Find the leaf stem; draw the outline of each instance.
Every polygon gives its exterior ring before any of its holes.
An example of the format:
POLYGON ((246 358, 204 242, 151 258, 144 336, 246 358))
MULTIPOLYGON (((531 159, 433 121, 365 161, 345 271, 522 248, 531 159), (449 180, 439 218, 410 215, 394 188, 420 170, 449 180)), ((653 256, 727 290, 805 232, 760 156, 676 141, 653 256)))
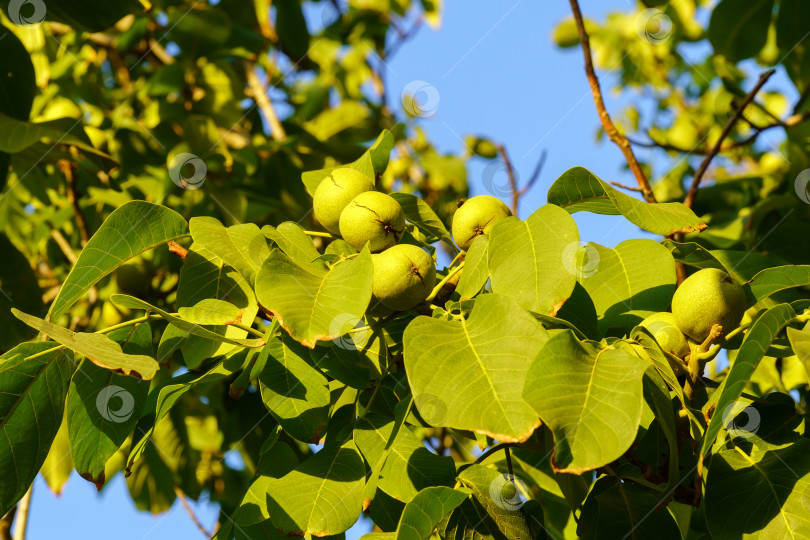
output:
POLYGON ((309 236, 320 237, 329 238, 333 238, 333 235, 327 232, 315 231, 304 230, 304 233, 308 235, 309 236))
POLYGON ((434 299, 448 281, 463 269, 464 265, 466 261, 462 261, 459 265, 451 270, 434 288, 430 294, 425 301, 430 301, 434 299))
POLYGON ((233 323, 229 325, 245 331, 251 334, 260 338, 264 338, 265 334, 259 330, 255 329, 248 325, 240 323, 233 323))
POLYGON ((493 454, 506 447, 511 446, 512 443, 500 443, 491 447, 483 453, 475 460, 474 464, 480 464, 493 454))
POLYGON ((33 484, 32 484, 18 504, 17 514, 14 531, 14 540, 25 540, 32 496, 33 484))
POLYGON ((510 448, 508 445, 504 447, 504 451, 506 460, 507 468, 510 478, 514 479, 515 478, 513 470, 513 466, 511 456, 510 448))

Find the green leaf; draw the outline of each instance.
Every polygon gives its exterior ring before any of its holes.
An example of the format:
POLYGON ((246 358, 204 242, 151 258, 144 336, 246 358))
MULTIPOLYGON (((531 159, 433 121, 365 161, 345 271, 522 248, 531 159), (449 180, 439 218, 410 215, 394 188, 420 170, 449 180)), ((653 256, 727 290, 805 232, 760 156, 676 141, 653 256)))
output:
POLYGON ((790 78, 798 88, 806 88, 808 80, 810 80, 810 47, 805 40, 807 29, 810 24, 810 15, 803 0, 781 0, 779 4, 779 10, 776 22, 776 40, 779 48, 780 60, 784 65, 790 78))
POLYGON ((154 358, 140 354, 128 354, 122 351, 121 346, 104 334, 73 332, 69 330, 12 308, 12 312, 17 318, 75 352, 83 356, 101 368, 112 370, 119 370, 126 375, 134 373, 146 381, 153 378, 159 368, 154 358))
POLYGON ((207 298, 200 301, 191 307, 178 307, 178 315, 183 319, 194 324, 203 325, 223 325, 232 324, 241 320, 242 314, 241 310, 232 304, 226 301, 213 298, 207 298))
MULTIPOLYGON (((438 485, 452 486, 455 474, 455 465, 452 458, 436 455, 428 450, 409 426, 403 426, 398 433, 380 474, 381 477, 377 487, 392 497, 406 503, 412 500, 421 489, 438 485)), ((373 413, 357 420, 354 429, 353 439, 368 464, 376 464, 384 455, 386 446, 392 435, 395 421, 373 413)))
POLYGON ((590 270, 579 279, 593 301, 599 318, 598 328, 603 335, 612 328, 631 329, 650 314, 668 310, 676 287, 675 264, 668 250, 655 241, 647 239, 635 239, 622 242, 613 250, 590 242, 585 248, 589 261, 586 268, 590 270))
POLYGON ((649 364, 637 356, 611 346, 604 346, 591 341, 579 342, 571 331, 563 331, 550 338, 531 364, 522 395, 553 432, 555 443, 552 465, 556 472, 580 474, 614 461, 629 448, 636 436, 641 417, 643 401, 642 390, 642 377, 649 364))
POLYGON ((253 348, 260 347, 265 343, 261 338, 251 339, 233 339, 219 334, 175 316, 142 300, 126 295, 117 294, 111 296, 110 300, 116 305, 123 308, 144 310, 155 313, 172 324, 190 335, 202 337, 211 340, 234 345, 253 348))
POLYGON ((714 393, 719 396, 714 412, 703 439, 700 454, 704 455, 708 452, 715 439, 728 420, 726 410, 738 400, 744 389, 775 337, 797 314, 789 304, 781 304, 769 309, 756 318, 746 333, 735 360, 720 387, 714 393))
POLYGON ((787 336, 790 342, 791 347, 799 360, 804 366, 810 378, 810 323, 809 321, 801 331, 793 328, 787 328, 787 336))
POLYGON ((237 523, 248 525, 272 518, 273 524, 286 536, 301 536, 305 535, 322 536, 338 534, 348 530, 356 521, 362 510, 362 497, 365 474, 365 464, 352 443, 343 446, 327 445, 289 473, 279 478, 261 476, 255 480, 251 487, 252 499, 250 503, 254 508, 250 513, 244 511, 237 523))
POLYGON ((210 217, 193 217, 188 224, 194 242, 238 271, 253 285, 263 262, 270 253, 265 237, 256 225, 251 223, 236 225, 227 228, 217 219, 210 217))
POLYGON ((396 533, 383 534, 375 533, 364 535, 360 540, 392 539, 401 540, 429 540, 434 530, 439 523, 456 508, 469 497, 468 493, 445 487, 438 486, 427 488, 419 492, 413 500, 405 505, 396 533))
POLYGON ((724 265, 721 261, 716 258, 711 252, 695 242, 687 242, 679 243, 669 239, 663 239, 662 244, 670 250, 675 260, 700 269, 713 268, 720 269, 729 273, 728 269, 724 265))
POLYGON ((681 540, 681 534, 675 520, 666 508, 657 508, 661 503, 661 495, 629 482, 619 482, 616 478, 604 477, 597 481, 584 504, 577 533, 581 538, 590 540, 619 538, 637 540, 651 538, 673 540, 681 540))
POLYGON ((705 222, 696 216, 692 210, 680 203, 664 203, 650 204, 620 192, 598 178, 589 171, 581 167, 574 167, 561 175, 552 185, 548 193, 548 202, 564 208, 570 213, 581 211, 610 215, 621 215, 644 230, 665 236, 677 232, 689 233, 706 229, 705 222))
POLYGON ((318 264, 300 265, 278 250, 273 250, 264 263, 256 279, 256 295, 261 305, 272 312, 293 338, 310 348, 314 348, 318 341, 327 341, 337 338, 351 329, 348 321, 361 319, 371 299, 373 267, 367 246, 357 257, 339 262, 327 269, 318 264))
POLYGON ((676 486, 679 480, 678 476, 679 466, 679 448, 675 412, 672 405, 669 388, 656 370, 651 365, 646 371, 643 380, 643 395, 648 404, 655 413, 655 418, 666 438, 669 446, 668 482, 664 488, 665 493, 676 486))
POLYGON ((58 431, 63 417, 64 405, 73 368, 72 353, 63 349, 54 349, 54 343, 36 342, 20 344, 0 357, 0 428, 4 436, 0 439, 0 468, 3 472, 0 482, 0 514, 4 515, 25 493, 46 459, 52 442, 58 431))
POLYGON ((406 373, 420 414, 430 424, 480 432, 502 442, 525 442, 539 424, 537 416, 520 395, 530 364, 547 339, 547 334, 540 324, 511 298, 496 294, 478 296, 467 320, 444 321, 424 316, 417 317, 406 328, 403 339, 406 373), (481 406, 470 407, 471 402, 481 406))
POLYGON ((193 372, 188 372, 176 377, 164 381, 151 391, 147 399, 145 410, 150 411, 154 410, 154 419, 149 428, 137 428, 137 433, 145 432, 142 438, 133 447, 127 459, 127 470, 131 469, 132 465, 141 457, 148 447, 156 425, 166 416, 174 405, 190 390, 198 384, 209 383, 221 380, 231 375, 238 366, 232 366, 233 359, 226 359, 218 363, 207 372, 200 374, 193 372))
POLYGON ((792 265, 790 266, 781 266, 764 269, 756 274, 749 282, 751 292, 756 300, 760 300, 782 290, 810 285, 810 265, 792 265))
MULTIPOLYGON (((36 89, 36 80, 34 67, 28 52, 24 46, 10 29, 0 25, 0 40, 3 44, 3 53, 0 57, 0 114, 8 115, 20 121, 28 121, 36 89)), ((5 187, 10 159, 10 155, 0 152, 0 191, 5 187)))
POLYGON ((186 233, 186 222, 178 213, 166 207, 142 201, 131 201, 114 210, 92 237, 82 251, 50 308, 50 320, 58 319, 85 293, 103 277, 110 273, 127 260, 147 250, 165 243, 186 233))
POLYGON ((21 152, 38 142, 45 141, 52 145, 59 144, 71 145, 94 154, 100 155, 110 160, 110 157, 95 149, 91 141, 85 132, 80 119, 62 118, 40 123, 33 123, 17 119, 0 112, 0 126, 3 130, 0 139, 0 151, 12 154, 21 152))
POLYGON ((301 226, 293 222, 284 222, 276 228, 267 225, 262 228, 262 233, 271 240, 286 254, 296 263, 304 265, 311 263, 321 256, 315 247, 310 237, 306 234, 301 226))
POLYGON ((723 0, 713 9, 708 29, 708 38, 713 47, 716 54, 722 55, 732 62, 736 62, 754 56, 765 46, 774 6, 774 0, 723 0))
POLYGON ((320 370, 328 376, 354 388, 363 389, 370 387, 373 381, 380 379, 388 361, 388 348, 386 344, 384 331, 378 326, 367 326, 366 321, 357 320, 353 331, 333 341, 320 345, 311 351, 310 356, 320 370))
POLYGON ((376 140, 366 152, 352 164, 331 167, 314 171, 309 171, 303 172, 301 177, 307 191, 312 197, 320 183, 333 169, 343 166, 348 166, 361 171, 373 180, 384 172, 387 167, 391 152, 395 144, 395 139, 392 133, 387 130, 383 130, 376 140))
POLYGON ((289 435, 301 441, 317 444, 329 419, 330 394, 326 377, 310 364, 308 350, 287 336, 283 336, 267 343, 262 351, 267 357, 265 367, 259 378, 262 401, 282 427, 289 435))
POLYGON ((441 240, 445 241, 449 245, 454 246, 450 235, 444 224, 433 210, 424 200, 413 194, 401 192, 395 192, 390 195, 399 203, 402 208, 407 220, 411 223, 425 235, 429 243, 441 240))
POLYGON ((465 256, 465 265, 455 291, 459 293, 462 300, 471 298, 481 291, 489 278, 488 257, 488 249, 489 235, 478 235, 473 241, 465 256))
POLYGON ((749 456, 739 447, 722 451, 712 456, 707 478, 705 493, 705 511, 708 528, 713 538, 805 538, 810 537, 810 516, 808 496, 810 492, 810 439, 800 439, 795 443, 782 448, 760 449, 755 446, 749 456))
POLYGON ((568 297, 572 294, 578 275, 575 257, 580 249, 578 232, 575 222, 567 212, 554 205, 546 205, 535 211, 525 222, 516 217, 508 217, 496 223, 490 234, 488 254, 489 258, 488 264, 493 292, 507 295, 517 300, 521 306, 530 311, 554 316, 568 297))
POLYGON ((176 498, 176 494, 174 489, 175 479, 172 469, 164 458, 171 460, 171 454, 176 450, 173 446, 175 433, 171 418, 167 417, 156 423, 155 430, 155 441, 144 448, 142 458, 128 468, 126 480, 129 493, 138 510, 159 514, 170 509, 176 498))
POLYGON ((61 495, 63 488, 72 473, 74 468, 71 453, 67 422, 67 418, 64 417, 52 444, 49 452, 40 470, 43 478, 46 482, 53 493, 57 495, 61 495))
MULTIPOLYGON (((136 378, 117 374, 84 360, 73 375, 67 400, 67 419, 73 460, 77 472, 100 489, 105 483, 104 471, 106 463, 119 449, 132 432, 139 418, 149 390, 149 383, 136 378)), ((147 322, 128 328, 122 328, 109 337, 120 343, 123 350, 128 353, 152 353, 152 332, 147 322)))
POLYGON ((310 36, 304 16, 301 4, 298 0, 276 0, 273 4, 276 10, 276 30, 280 41, 285 51, 296 63, 302 61, 307 54, 309 48, 310 36))
POLYGON ((460 483, 471 490, 473 496, 461 504, 440 527, 444 538, 533 538, 527 518, 523 511, 526 495, 520 492, 522 482, 517 482, 497 470, 473 463, 457 476, 460 483), (514 495, 510 490, 514 487, 514 495))
POLYGON ((0 259, 3 263, 0 267, 0 324, 4 330, 0 333, 0 350, 9 350, 17 344, 34 337, 37 333, 13 316, 10 308, 15 307, 22 311, 39 315, 45 311, 42 299, 42 292, 38 284, 37 279, 26 258, 8 239, 5 235, 0 234, 0 259))

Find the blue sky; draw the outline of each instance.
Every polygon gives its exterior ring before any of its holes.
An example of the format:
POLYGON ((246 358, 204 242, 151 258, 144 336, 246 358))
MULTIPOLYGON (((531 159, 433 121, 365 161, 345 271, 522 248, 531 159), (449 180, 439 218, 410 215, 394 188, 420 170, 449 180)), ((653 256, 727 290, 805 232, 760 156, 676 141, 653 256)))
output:
MULTIPOLYGON (((603 179, 634 184, 631 174, 623 170, 623 157, 615 145, 595 142, 598 120, 584 74, 580 49, 558 50, 549 39, 554 25, 569 13, 567 0, 500 2, 488 0, 447 0, 442 30, 422 29, 415 38, 403 46, 389 63, 387 82, 394 102, 411 81, 425 81, 436 89, 439 99, 435 115, 421 123, 442 151, 461 152, 465 134, 484 134, 505 145, 523 182, 527 181, 543 150, 549 153, 541 177, 531 192, 521 201, 520 216, 525 218, 545 203, 547 187, 564 171, 575 166, 584 166, 603 179)), ((65 536, 66 526, 87 540, 155 540, 169 538, 195 539, 203 537, 179 503, 160 517, 137 511, 129 497, 123 478, 118 474, 99 495, 93 485, 73 474, 60 498, 52 494, 40 477, 35 484, 28 533, 29 540, 45 540, 65 536)), ((580 228, 581 239, 612 247, 628 238, 651 237, 620 217, 579 214, 574 216, 580 228)), ((587 17, 600 19, 610 10, 629 10, 634 4, 627 0, 584 0, 581 6, 587 17)), ((474 158, 469 165, 469 183, 473 194, 487 193, 485 178, 493 172, 486 161, 474 158)), ((216 505, 190 502, 205 526, 211 529, 218 518, 216 505)), ((357 538, 368 529, 361 523, 346 535, 348 539, 357 538)), ((610 88, 612 74, 602 73, 603 88, 610 88)), ((605 92, 609 109, 617 110, 609 92, 605 92)), ((501 185, 506 179, 500 170, 493 181, 501 185)))

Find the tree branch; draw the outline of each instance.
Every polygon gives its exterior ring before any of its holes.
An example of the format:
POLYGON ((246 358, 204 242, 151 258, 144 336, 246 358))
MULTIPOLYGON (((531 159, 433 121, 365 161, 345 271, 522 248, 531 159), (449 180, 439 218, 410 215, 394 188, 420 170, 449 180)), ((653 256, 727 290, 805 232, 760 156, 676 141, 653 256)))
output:
POLYGON ((512 193, 512 200, 511 207, 513 215, 517 216, 518 205, 520 197, 520 192, 517 186, 517 183, 513 167, 505 148, 502 144, 498 144, 497 149, 506 167, 512 193))
POLYGON ((690 208, 695 198, 701 182, 712 160, 719 152, 725 139, 730 133, 736 123, 741 117, 745 108, 753 101, 756 95, 769 79, 776 71, 772 69, 763 73, 754 87, 746 96, 727 123, 718 139, 712 149, 703 160, 695 174, 691 185, 684 200, 684 204, 690 208))
POLYGON ((599 82, 594 69, 588 33, 587 34, 577 0, 569 0, 579 34, 585 62, 585 69, 595 104, 603 127, 610 140, 619 147, 636 179, 645 200, 652 203, 657 202, 650 186, 634 154, 629 140, 621 135, 609 116, 604 103, 599 82))
POLYGON ((28 516, 29 514, 33 488, 33 484, 32 484, 18 504, 17 515, 14 530, 13 540, 25 540, 27 528, 28 516))
POLYGON ((267 95, 267 89, 259 80, 255 72, 255 64, 248 62, 245 68, 249 90, 249 94, 255 101, 270 126, 272 138, 276 141, 281 141, 287 138, 286 133, 274 109, 272 102, 267 95))
POLYGON ((617 182, 613 181, 609 181, 610 184, 620 188, 623 189, 631 191, 639 192, 643 191, 638 187, 630 186, 617 182))
POLYGON ((86 245, 89 239, 89 234, 85 217, 79 203, 80 198, 76 188, 76 181, 74 173, 75 164, 67 160, 63 159, 57 162, 57 167, 64 176, 67 184, 67 197, 74 210, 77 225, 81 236, 82 246, 86 245))
POLYGON ((177 485, 174 488, 176 494, 182 505, 186 511, 189 515, 196 526, 206 538, 210 538, 213 536, 205 527, 200 521, 196 515, 194 511, 190 506, 187 501, 185 495, 181 489, 177 485))
POLYGON ((0 540, 12 540, 11 529, 17 509, 16 504, 12 509, 7 512, 0 520, 0 540))
POLYGON ((545 163, 547 156, 547 151, 544 149, 542 152, 537 164, 529 180, 525 186, 520 189, 520 197, 524 196, 533 186, 539 178, 545 163))

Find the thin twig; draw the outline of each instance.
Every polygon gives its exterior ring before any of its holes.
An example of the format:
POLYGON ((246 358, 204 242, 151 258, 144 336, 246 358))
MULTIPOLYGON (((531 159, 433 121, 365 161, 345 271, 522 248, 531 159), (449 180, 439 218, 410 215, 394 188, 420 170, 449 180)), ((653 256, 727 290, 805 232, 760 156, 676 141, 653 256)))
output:
POLYGON ((285 131, 277 115, 272 102, 267 95, 267 89, 259 80, 255 72, 255 64, 248 62, 245 67, 249 89, 249 94, 255 101, 270 126, 272 138, 276 141, 283 141, 287 136, 285 131))
POLYGON ((0 520, 0 540, 12 540, 11 529, 17 509, 16 505, 8 511, 0 520))
POLYGON ((614 142, 621 150, 642 191, 642 195, 647 202, 656 202, 652 189, 633 152, 632 147, 628 139, 621 135, 609 116, 605 106, 599 82, 594 69, 589 39, 577 0, 569 0, 579 34, 585 62, 585 69, 595 104, 603 127, 610 140, 614 142))
POLYGON ((529 180, 525 186, 521 188, 519 193, 521 197, 525 195, 533 186, 539 178, 545 163, 547 156, 547 151, 544 149, 542 152, 537 164, 529 180))
POLYGON ((769 79, 776 71, 772 69, 763 73, 754 87, 746 96, 727 123, 709 154, 705 156, 694 176, 692 183, 684 200, 684 204, 690 208, 695 198, 701 182, 712 160, 720 150, 724 140, 730 133, 736 123, 740 118, 744 110, 754 99, 756 95, 769 79))
POLYGON ((33 484, 32 484, 18 504, 17 515, 14 530, 13 540, 25 540, 27 528, 28 517, 30 512, 30 508, 33 488, 33 484))
POLYGON ((516 179, 511 161, 509 158, 505 148, 503 145, 498 145, 497 149, 506 167, 512 193, 512 202, 511 207, 513 215, 517 216, 517 213, 520 196, 520 192, 518 188, 516 179))
POLYGON ((89 234, 85 217, 79 203, 79 197, 76 186, 76 181, 74 173, 75 164, 65 159, 62 159, 57 162, 57 167, 64 176, 67 184, 67 193, 68 199, 74 210, 77 225, 81 236, 82 246, 86 245, 89 239, 89 234))
POLYGON ((801 108, 810 97, 810 84, 807 86, 794 106, 792 112, 794 115, 799 113, 801 108))
POLYGON ((643 190, 642 189, 638 187, 630 186, 617 182, 613 181, 609 181, 609 183, 613 185, 622 189, 623 189, 636 192, 640 192, 643 190))
POLYGON ((68 242, 59 230, 53 227, 50 232, 51 236, 58 246, 70 263, 72 266, 77 262, 78 258, 77 256, 68 242))
POLYGON ((185 495, 181 489, 177 486, 175 486, 174 489, 177 496, 184 508, 191 518, 194 523, 197 527, 207 538, 211 538, 213 535, 210 533, 208 531, 196 515, 194 511, 190 506, 187 501, 185 495))
POLYGON ((415 20, 411 27, 407 31, 403 31, 402 29, 395 25, 393 21, 389 20, 389 22, 396 31, 399 39, 380 53, 380 58, 385 61, 391 58, 400 48, 403 44, 416 35, 424 22, 423 18, 420 14, 415 20))
POLYGON ((514 479, 515 478, 513 470, 510 447, 505 445, 504 450, 507 468, 510 478, 514 479))

